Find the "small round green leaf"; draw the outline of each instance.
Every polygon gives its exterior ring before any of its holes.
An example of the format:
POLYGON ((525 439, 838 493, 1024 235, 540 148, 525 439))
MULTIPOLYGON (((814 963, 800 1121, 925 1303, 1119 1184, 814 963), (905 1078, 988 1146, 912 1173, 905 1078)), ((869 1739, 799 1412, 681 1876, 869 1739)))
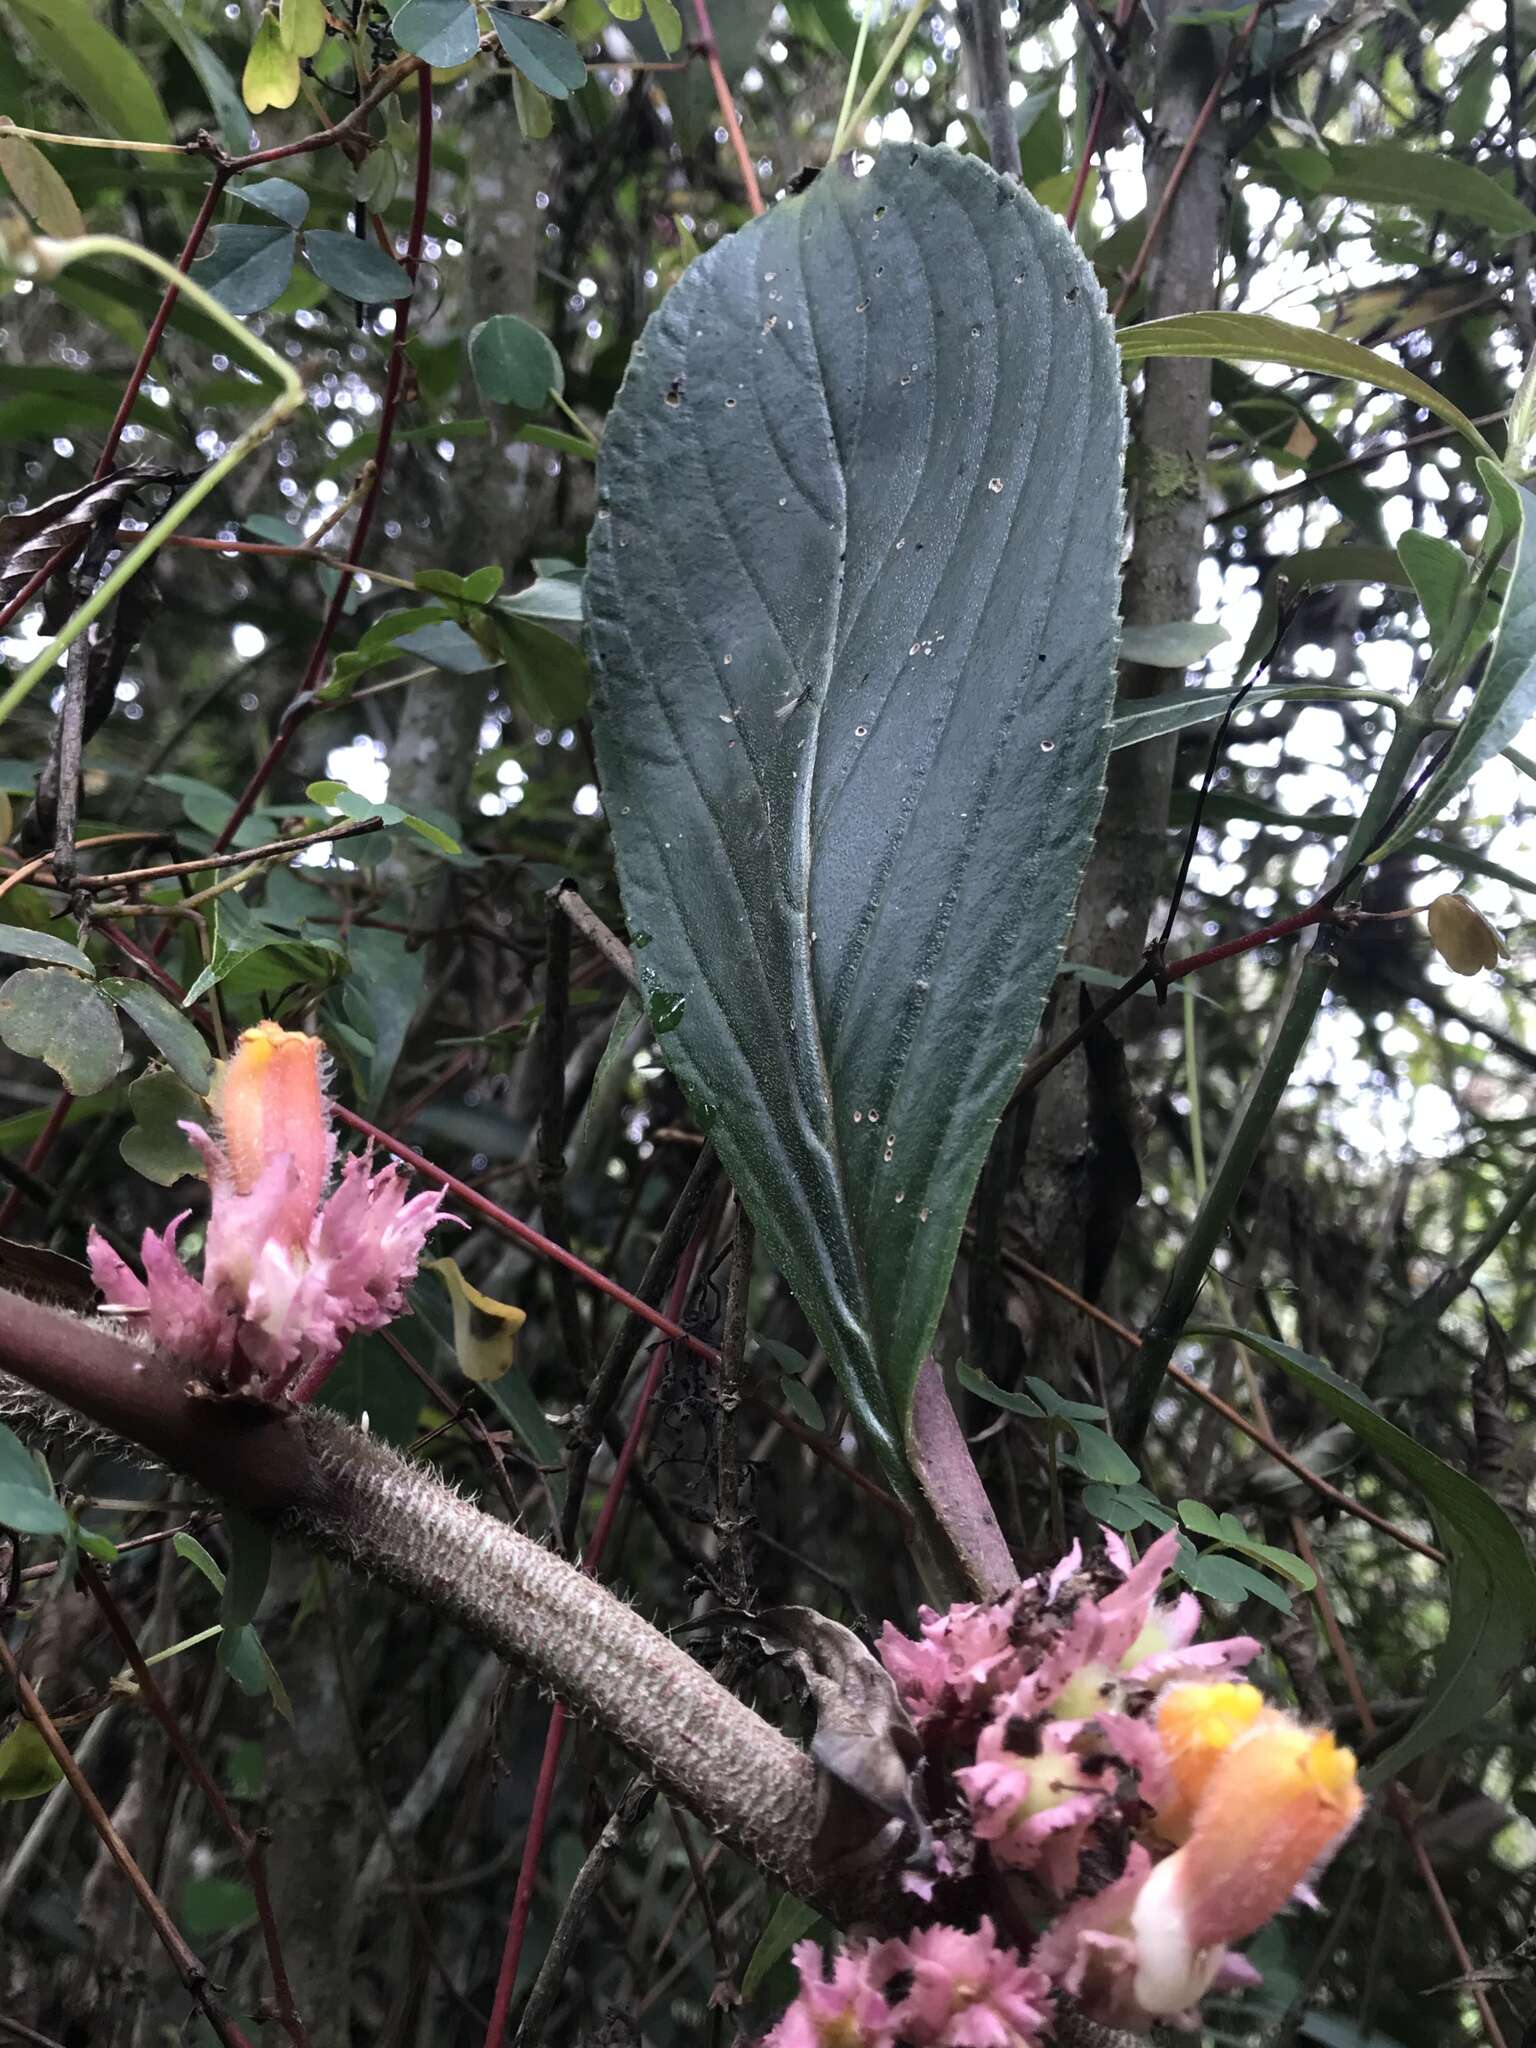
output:
POLYGON ((123 1053, 121 1030, 111 1004, 93 984, 62 968, 33 968, 12 975, 0 990, 0 1040, 21 1056, 41 1059, 57 1073, 71 1096, 92 1096, 114 1082, 123 1053))
POLYGON ((120 1152, 126 1164, 157 1184, 168 1187, 184 1177, 202 1174, 202 1160, 180 1126, 183 1121, 199 1121, 207 1115, 200 1099, 174 1074, 160 1068, 140 1076, 128 1089, 128 1099, 136 1121, 120 1140, 120 1152))
POLYGON ((193 266, 192 276, 231 313, 243 317, 265 310, 283 293, 292 270, 296 241, 293 231, 282 225, 239 224, 220 227, 211 253, 193 266))
POLYGON ((1220 1536, 1220 1517, 1204 1503, 1191 1498, 1181 1498, 1178 1503, 1179 1517, 1184 1526, 1197 1534, 1214 1539, 1220 1536))
POLYGON ((125 1011, 191 1090, 204 1097, 213 1083, 214 1063, 196 1026, 155 988, 143 981, 104 977, 99 985, 105 995, 125 1011))
POLYGON ((1194 1558, 1180 1567, 1180 1574, 1191 1589, 1205 1597, 1227 1604, 1240 1604, 1251 1590, 1245 1568, 1235 1560, 1218 1554, 1207 1554, 1194 1558))
POLYGON ((62 1771, 35 1724, 21 1720, 0 1743, 0 1802, 28 1800, 45 1795, 62 1777, 62 1771))
POLYGON ((1032 1419, 1042 1419, 1046 1411, 1031 1397, 1000 1387, 980 1370, 962 1363, 956 1367, 956 1376, 960 1384, 973 1394, 995 1406, 1032 1419))
POLYGON ((94 975, 95 970, 87 955, 79 948, 49 932, 10 926, 0 926, 0 953, 70 968, 89 976, 94 975))
POLYGON ((470 363, 477 387, 487 402, 510 404, 527 413, 543 409, 551 391, 559 394, 564 388, 563 368, 559 355, 542 331, 517 316, 502 314, 485 319, 472 329, 469 342, 470 363))
POLYGON ((394 16, 393 27, 396 43, 435 68, 448 68, 468 61, 478 50, 479 32, 474 8, 463 0, 408 0, 394 16))
POLYGON ((302 187, 288 179, 274 177, 241 181, 229 187, 229 196, 278 219, 293 229, 302 227, 309 208, 309 197, 302 187))
POLYGON ((495 32, 509 61, 534 87, 554 98, 564 99, 586 82, 587 70, 579 51, 569 38, 549 24, 524 18, 499 5, 489 9, 495 32))
POLYGON ((373 242, 334 230, 309 230, 303 238, 303 251, 313 270, 327 284, 363 304, 386 304, 411 296, 412 287, 409 275, 373 242))
POLYGON ((1077 1467, 1086 1479, 1104 1484, 1121 1485, 1134 1483, 1141 1477, 1136 1463, 1103 1429, 1086 1422, 1072 1423, 1076 1438, 1075 1452, 1077 1467))
POLYGON ((54 1495, 44 1467, 8 1427, 0 1423, 0 1527, 26 1533, 45 1534, 66 1534, 69 1527, 69 1516, 54 1495))

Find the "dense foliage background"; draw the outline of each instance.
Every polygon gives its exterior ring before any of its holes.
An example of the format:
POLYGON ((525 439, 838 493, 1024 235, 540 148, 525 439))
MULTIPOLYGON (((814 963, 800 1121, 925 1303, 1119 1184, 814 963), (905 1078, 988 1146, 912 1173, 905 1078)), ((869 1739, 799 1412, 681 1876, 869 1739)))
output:
MULTIPOLYGON (((474 1385, 474 1332, 425 1274, 414 1320, 357 1345, 326 1394, 532 1532, 558 1541, 568 1436, 621 1312, 509 1234, 494 1211, 535 1223, 627 1288, 639 1287, 705 1145, 659 1055, 670 1022, 549 896, 565 880, 622 932, 577 637, 595 447, 642 325, 687 265, 749 217, 748 171, 770 202, 847 141, 1017 150, 1023 184, 1074 225, 1121 324, 1219 306, 1362 342, 1426 380, 1495 445, 1532 347, 1532 9, 1509 5, 1007 8, 717 0, 713 10, 553 5, 586 60, 585 82, 505 35, 457 50, 458 0, 343 0, 286 111, 279 21, 247 0, 2 0, 0 109, 31 130, 162 144, 159 150, 0 142, 0 173, 39 228, 123 235, 172 260, 195 234, 200 278, 304 378, 305 400, 188 521, 90 646, 80 882, 49 868, 56 676, 9 712, 0 777, 14 807, 2 903, 25 973, 49 966, 32 933, 86 946, 101 975, 205 987, 216 1033, 273 1013, 326 1037, 341 1099, 489 1199, 452 1251, 475 1289, 528 1312, 510 1375, 474 1385), (112 892, 91 877, 319 832, 338 811, 382 831, 112 892), (230 174, 227 163, 338 123, 403 47, 443 62, 427 86, 414 69, 334 144, 230 174), (736 149, 705 61, 716 45, 744 143, 736 149)), ((1528 1528, 1532 1072, 1520 900, 1536 888, 1528 758, 1493 757, 1443 819, 1370 876, 1367 907, 1393 911, 1461 886, 1514 944, 1491 978, 1453 976, 1411 918, 1342 933, 1332 990, 1216 1256, 1234 1320, 1319 1356, 1528 1528)), ((172 1701, 247 1828, 264 1827, 281 1943, 317 2044, 483 2039, 550 1712, 546 1700, 436 1624, 297 1555, 280 1557, 258 1623, 277 1680, 214 1658, 215 1595, 173 1528, 225 1555, 218 1523, 183 1484, 78 1453, 54 1459, 58 1483, 125 1552, 114 1592, 172 1701)), ((1216 761, 1169 956, 1251 933, 1313 901, 1433 637, 1396 544, 1409 531, 1471 546, 1485 507, 1468 442, 1413 398, 1304 369, 1223 360, 1158 364, 1131 385, 1128 702, 1235 677, 1266 598, 1287 630, 1216 761)), ((1145 1513, 1101 1439, 998 1407, 974 1379, 1116 1410, 1134 1328, 1153 1308, 1259 1052, 1298 942, 1281 939, 1133 1001, 1002 1124, 939 1338, 1008 1538, 1031 1567, 1098 1513, 1145 1513)), ((802 1601, 861 1628, 921 1597, 901 1525, 794 1302, 761 1260, 753 1278, 740 1435, 745 1538, 721 1508, 719 1382, 699 1358, 673 1351, 606 1551, 605 1574, 796 1731, 807 1722, 792 1679, 714 1609, 802 1601)), ((1414 1763, 1401 1812, 1379 1805, 1304 1914, 1263 1940, 1264 1995, 1222 2012, 1208 2039, 1358 2048, 1536 2036, 1526 1967, 1536 1804, 1528 1672, 1496 1713, 1414 1763)), ((95 555, 15 604, 67 530, 29 511, 104 474, 126 533, 225 451, 277 387, 205 313, 182 302, 140 385, 130 383, 163 282, 108 255, 12 287, 0 312, 7 669, 16 677, 103 572, 95 555)), ((1167 1513, 1184 1501, 1224 1618, 1266 1640, 1277 1680, 1369 1753, 1411 1717, 1446 1622, 1445 1580, 1425 1556, 1318 1495, 1212 1409, 1176 1388, 1160 1398, 1139 1471, 1167 1513), (1301 1566, 1232 1582, 1221 1514, 1301 1566), (1328 1605, 1299 1591, 1312 1555, 1328 1605)), ((77 1259, 89 1222, 123 1242, 201 1199, 175 1147, 200 1055, 128 996, 122 1060, 111 1002, 2 992, 4 1233, 77 1259)), ((132 1691, 98 1605, 27 1539, 9 1638, 174 1919, 247 2022, 278 2039, 249 1878, 132 1691)), ((782 1977, 738 1994, 773 1897, 665 1803, 629 1809, 547 2038, 712 2043, 761 2026, 782 1977)), ((178 2036, 189 2000, 68 1794, 1 1749, 0 2038, 117 2044, 178 2036)), ((1210 756, 1210 719, 1114 754, 1101 844, 1041 1042, 1060 1036, 1159 928, 1210 756)), ((1431 1541, 1424 1499, 1294 1384, 1221 1344, 1187 1341, 1178 1363, 1401 1534, 1431 1541)), ((537 1868, 520 1987, 530 1985, 577 1871, 629 1782, 623 1759, 574 1731, 537 1868)), ((686 1226, 644 1291, 655 1302, 693 1240, 677 1302, 690 1330, 718 1339, 731 1261, 731 1215, 705 1167, 686 1226)), ((629 1409, 597 1431, 588 1529, 629 1409)))

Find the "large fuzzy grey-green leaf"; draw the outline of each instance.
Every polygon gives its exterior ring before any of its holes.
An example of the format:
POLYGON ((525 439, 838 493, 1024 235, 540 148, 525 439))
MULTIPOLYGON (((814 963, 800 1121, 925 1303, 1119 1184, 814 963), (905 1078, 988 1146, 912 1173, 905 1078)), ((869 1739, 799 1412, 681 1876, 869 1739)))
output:
POLYGON ((1056 962, 1098 809, 1112 684, 1123 409, 1113 342, 1092 274, 1056 220, 974 160, 916 146, 884 151, 866 177, 844 162, 689 268, 647 328, 606 431, 587 591, 599 760, 629 923, 659 1039, 867 1428, 898 1475, 913 1385, 937 1318, 977 1170, 1019 1070, 1056 962))

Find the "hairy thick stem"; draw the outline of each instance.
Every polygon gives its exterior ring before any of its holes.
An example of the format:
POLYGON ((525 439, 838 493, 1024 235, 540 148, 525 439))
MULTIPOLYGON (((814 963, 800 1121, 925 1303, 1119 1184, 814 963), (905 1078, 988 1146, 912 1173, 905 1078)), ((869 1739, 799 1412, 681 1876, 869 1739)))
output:
MULTIPOLYGON (((634 1758, 648 1778, 771 1876, 844 1927, 855 1920, 898 1929, 906 1920, 890 1826, 838 1862, 817 1849, 824 1785, 816 1763, 649 1623, 588 1575, 479 1509, 436 1476, 326 1410, 304 1409, 278 1420, 235 1403, 192 1395, 167 1361, 98 1324, 0 1289, 0 1418, 36 1440, 84 1439, 104 1450, 171 1462, 225 1496, 278 1520, 284 1535, 414 1599, 548 1684, 572 1712, 589 1718, 634 1758)), ((1126 2038, 1065 2012, 1061 2024, 1075 2048, 1118 2048, 1126 2038)))
POLYGON ((237 1404, 190 1396, 169 1364, 106 1328, 0 1291, 0 1369, 0 1415, 40 1437, 78 1432, 81 1417, 187 1471, 228 1498, 281 1520, 284 1532, 445 1615, 506 1659, 532 1670, 577 1714, 587 1716, 633 1756, 666 1792, 780 1881, 843 1918, 875 1906, 884 1887, 878 1869, 852 1876, 824 1869, 815 1849, 821 1790, 817 1768, 807 1756, 625 1603, 590 1578, 461 1497, 437 1476, 324 1410, 304 1410, 277 1421, 237 1404))

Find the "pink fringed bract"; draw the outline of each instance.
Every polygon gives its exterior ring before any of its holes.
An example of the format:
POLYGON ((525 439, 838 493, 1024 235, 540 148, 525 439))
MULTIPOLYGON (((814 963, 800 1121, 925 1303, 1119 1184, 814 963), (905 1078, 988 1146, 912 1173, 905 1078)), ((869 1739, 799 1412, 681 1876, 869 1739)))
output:
POLYGON ((401 1313, 428 1233, 441 1218, 441 1191, 410 1196, 396 1165, 373 1171, 370 1154, 347 1159, 335 1188, 327 1195, 334 1153, 318 1040, 265 1022, 244 1033, 232 1058, 223 1065, 211 1099, 221 1128, 219 1139, 192 1122, 182 1126, 204 1160, 211 1193, 202 1278, 194 1278, 177 1253, 177 1236, 190 1211, 142 1239, 142 1279, 92 1229, 87 1246, 93 1275, 108 1307, 143 1312, 152 1341, 212 1391, 305 1401, 319 1388, 352 1333, 383 1328, 401 1313))

